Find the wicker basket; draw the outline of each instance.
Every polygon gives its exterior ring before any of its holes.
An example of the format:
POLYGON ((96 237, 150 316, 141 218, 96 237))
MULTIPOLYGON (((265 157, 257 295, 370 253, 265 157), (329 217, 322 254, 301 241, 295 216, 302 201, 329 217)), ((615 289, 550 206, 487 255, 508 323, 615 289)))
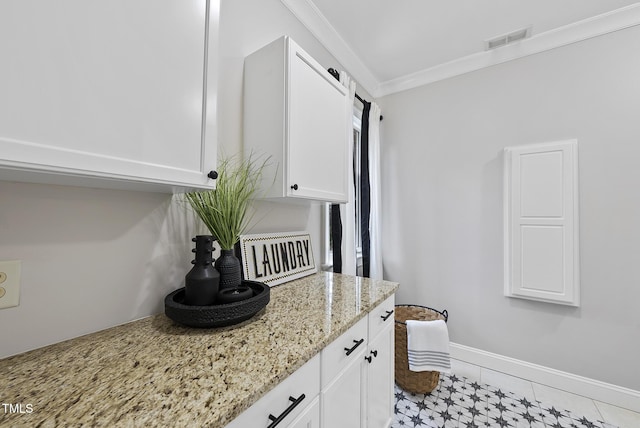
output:
POLYGON ((395 380, 397 385, 404 390, 413 393, 427 394, 437 387, 439 380, 439 371, 431 371, 415 372, 409 370, 407 350, 407 335, 406 320, 412 320, 427 321, 440 319, 448 321, 448 312, 445 310, 441 312, 431 308, 415 305, 397 305, 395 308, 395 380))

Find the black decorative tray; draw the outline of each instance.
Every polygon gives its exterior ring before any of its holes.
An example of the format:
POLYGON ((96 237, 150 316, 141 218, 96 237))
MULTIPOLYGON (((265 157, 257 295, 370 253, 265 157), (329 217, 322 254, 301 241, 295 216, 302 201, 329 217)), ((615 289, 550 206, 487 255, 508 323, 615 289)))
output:
POLYGON ((192 327, 206 328, 227 326, 239 323, 252 317, 269 303, 270 299, 270 290, 269 286, 263 283, 254 281, 242 281, 242 286, 250 287, 253 291, 253 296, 247 299, 230 303, 205 306, 193 306, 184 304, 185 294, 185 289, 181 288, 169 294, 165 298, 165 314, 171 319, 181 324, 192 327))

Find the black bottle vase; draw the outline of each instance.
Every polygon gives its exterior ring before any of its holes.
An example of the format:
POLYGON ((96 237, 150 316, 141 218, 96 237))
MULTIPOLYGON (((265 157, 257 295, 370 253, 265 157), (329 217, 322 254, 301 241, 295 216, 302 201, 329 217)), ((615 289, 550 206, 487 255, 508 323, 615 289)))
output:
POLYGON ((222 248, 220 257, 215 262, 215 268, 220 272, 220 290, 231 288, 236 288, 240 286, 242 281, 241 265, 239 259, 237 258, 233 249, 226 250, 222 248))
POLYGON ((206 306, 214 304, 219 290, 220 278, 220 274, 213 265, 212 250, 213 237, 208 235, 199 235, 191 240, 196 243, 196 247, 192 250, 195 254, 195 258, 192 262, 194 265, 185 277, 185 304, 195 306, 206 306))

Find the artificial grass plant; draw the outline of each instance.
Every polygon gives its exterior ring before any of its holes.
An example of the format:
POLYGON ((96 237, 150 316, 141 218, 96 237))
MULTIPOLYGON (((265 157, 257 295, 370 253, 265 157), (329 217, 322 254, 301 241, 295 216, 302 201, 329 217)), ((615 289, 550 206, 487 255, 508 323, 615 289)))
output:
POLYGON ((234 157, 223 159, 219 163, 216 189, 199 192, 186 193, 186 198, 193 209, 210 231, 223 250, 232 250, 240 235, 247 229, 253 215, 247 216, 250 200, 255 194, 259 187, 264 169, 267 164, 268 158, 262 161, 257 161, 252 154, 242 161, 234 157))

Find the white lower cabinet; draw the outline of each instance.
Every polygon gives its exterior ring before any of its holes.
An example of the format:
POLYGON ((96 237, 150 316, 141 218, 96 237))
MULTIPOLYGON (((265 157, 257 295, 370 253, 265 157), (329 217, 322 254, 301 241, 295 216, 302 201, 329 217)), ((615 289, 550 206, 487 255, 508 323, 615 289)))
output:
POLYGON ((244 428, 249 427, 270 428, 388 428, 391 424, 393 416, 394 356, 394 296, 391 296, 322 350, 308 362, 232 421, 226 428, 244 428))
POLYGON ((393 416, 394 352, 394 296, 391 296, 321 352, 321 427, 326 428, 388 428, 391 424, 393 416), (365 339, 350 355, 346 355, 351 348, 359 343, 361 339, 365 339))
POLYGON ((318 396, 320 389, 320 356, 316 355, 303 366, 265 395, 231 422, 226 428, 241 428, 254 427, 263 428, 291 428, 305 427, 314 428, 319 426, 319 409, 318 396))
POLYGON ((321 354, 321 426, 328 428, 354 428, 361 427, 364 415, 365 369, 365 353, 367 346, 367 320, 366 316, 323 350, 321 354))

